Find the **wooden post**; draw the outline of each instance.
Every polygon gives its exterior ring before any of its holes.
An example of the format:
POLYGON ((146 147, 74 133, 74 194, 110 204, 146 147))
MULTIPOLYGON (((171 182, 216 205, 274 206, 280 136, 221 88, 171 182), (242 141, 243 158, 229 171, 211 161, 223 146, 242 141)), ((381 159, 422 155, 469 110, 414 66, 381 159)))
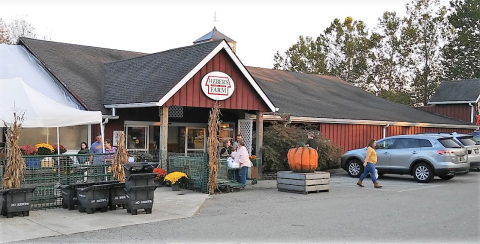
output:
POLYGON ((160 116, 161 127, 160 144, 161 150, 160 148, 161 156, 161 167, 166 170, 167 170, 167 164, 168 166, 167 160, 168 148, 167 150, 168 142, 168 107, 166 106, 162 106, 161 109, 161 118, 160 116))
MULTIPOLYGON (((262 159, 262 150, 261 150, 263 146, 263 112, 257 111, 256 116, 256 154, 257 158, 262 159)), ((263 175, 262 166, 261 164, 258 168, 258 179, 262 179, 262 173, 263 175)))

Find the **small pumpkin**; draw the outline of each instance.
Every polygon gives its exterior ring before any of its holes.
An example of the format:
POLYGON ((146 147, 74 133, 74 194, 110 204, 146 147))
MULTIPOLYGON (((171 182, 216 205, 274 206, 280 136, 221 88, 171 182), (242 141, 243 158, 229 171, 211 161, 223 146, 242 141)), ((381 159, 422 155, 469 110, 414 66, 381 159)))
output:
POLYGON ((289 149, 287 156, 288 162, 290 169, 294 172, 303 173, 307 173, 314 172, 318 166, 318 152, 314 149, 310 147, 300 147, 296 148, 289 149))

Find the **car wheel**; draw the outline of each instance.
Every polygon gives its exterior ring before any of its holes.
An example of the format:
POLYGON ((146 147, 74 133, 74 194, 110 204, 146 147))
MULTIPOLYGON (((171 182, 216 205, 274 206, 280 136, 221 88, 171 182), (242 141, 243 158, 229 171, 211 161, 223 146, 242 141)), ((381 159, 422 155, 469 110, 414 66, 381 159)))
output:
POLYGON ((426 183, 430 182, 433 178, 434 177, 434 173, 430 165, 426 163, 420 163, 414 166, 413 172, 414 178, 420 183, 426 183))
POLYGON ((438 176, 443 180, 449 180, 455 177, 452 175, 448 175, 450 176, 438 176))
POLYGON ((363 166, 359 160, 353 159, 355 160, 350 160, 348 164, 347 170, 348 174, 350 177, 359 178, 361 174, 362 172, 363 174, 363 166))

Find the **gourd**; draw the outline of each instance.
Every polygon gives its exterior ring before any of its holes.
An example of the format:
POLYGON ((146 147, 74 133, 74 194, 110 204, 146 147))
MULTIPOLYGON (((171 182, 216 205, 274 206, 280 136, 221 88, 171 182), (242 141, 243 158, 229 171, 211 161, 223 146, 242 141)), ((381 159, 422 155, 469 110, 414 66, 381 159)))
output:
POLYGON ((316 150, 310 147, 296 147, 298 148, 293 148, 289 150, 287 156, 288 162, 290 169, 294 172, 303 173, 307 173, 314 172, 318 166, 318 154, 316 150))

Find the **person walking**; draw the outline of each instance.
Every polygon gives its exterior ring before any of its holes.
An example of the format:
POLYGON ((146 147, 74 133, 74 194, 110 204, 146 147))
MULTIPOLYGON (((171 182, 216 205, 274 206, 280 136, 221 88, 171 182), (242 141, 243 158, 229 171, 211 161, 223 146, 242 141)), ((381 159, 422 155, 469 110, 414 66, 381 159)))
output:
POLYGON ((375 188, 382 188, 377 181, 376 176, 375 164, 377 163, 377 155, 375 149, 374 149, 376 145, 376 141, 375 139, 371 139, 368 144, 367 148, 367 152, 364 163, 364 171, 359 180, 357 183, 358 186, 363 187, 362 181, 367 175, 369 173, 375 188))
POLYGON ((234 159, 238 160, 240 168, 239 177, 239 181, 243 186, 244 189, 246 185, 246 175, 248 168, 252 167, 252 164, 249 158, 249 154, 247 148, 245 147, 245 143, 243 139, 240 139, 238 142, 239 148, 238 146, 237 152, 234 159))

